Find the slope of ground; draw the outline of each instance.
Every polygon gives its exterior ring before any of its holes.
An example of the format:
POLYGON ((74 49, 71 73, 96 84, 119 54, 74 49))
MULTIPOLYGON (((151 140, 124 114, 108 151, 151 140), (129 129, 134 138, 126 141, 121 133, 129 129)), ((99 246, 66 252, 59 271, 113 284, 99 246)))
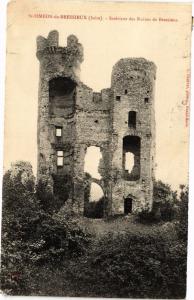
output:
POLYGON ((179 284, 179 269, 183 259, 179 257, 180 250, 177 246, 177 236, 172 222, 155 224, 156 225, 145 225, 138 223, 133 215, 114 218, 110 220, 96 219, 90 219, 84 218, 79 221, 92 233, 92 238, 91 243, 88 247, 85 254, 69 259, 63 260, 60 264, 44 266, 33 275, 34 295, 76 296, 87 297, 124 297, 131 298, 135 296, 149 298, 155 296, 156 298, 163 294, 166 297, 179 293, 179 285, 184 294, 182 279, 179 284), (174 281, 177 285, 175 290, 174 281))
POLYGON ((171 239, 176 237, 176 233, 174 227, 174 223, 172 222, 162 222, 155 224, 143 224, 137 221, 137 217, 136 216, 131 214, 132 215, 113 217, 109 219, 96 219, 86 218, 82 219, 82 223, 91 233, 94 237, 95 239, 99 239, 106 235, 111 234, 115 235, 120 234, 130 233, 137 234, 152 234, 157 233, 162 231, 166 236, 166 238, 171 238, 171 239))

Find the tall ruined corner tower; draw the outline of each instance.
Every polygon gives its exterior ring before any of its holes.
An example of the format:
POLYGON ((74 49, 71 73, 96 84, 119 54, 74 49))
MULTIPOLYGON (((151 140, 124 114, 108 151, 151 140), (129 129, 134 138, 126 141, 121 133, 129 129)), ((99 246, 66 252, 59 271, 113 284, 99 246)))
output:
POLYGON ((65 198, 71 197, 66 190, 70 190, 71 195, 73 190, 74 158, 75 138, 75 117, 76 95, 76 88, 79 82, 80 65, 83 60, 83 49, 77 38, 73 35, 68 36, 66 48, 58 45, 58 31, 51 31, 46 39, 40 35, 37 39, 37 57, 40 63, 39 99, 38 106, 38 171, 37 178, 43 182, 51 192, 56 193, 61 189, 65 198))
POLYGON ((112 212, 135 211, 147 207, 151 208, 152 204, 153 189, 155 149, 155 122, 154 99, 154 90, 156 71, 155 64, 143 58, 126 58, 118 61, 113 68, 111 86, 114 95, 112 115, 113 121, 113 132, 112 147, 113 149, 112 168, 113 179, 115 183, 112 189, 112 212), (133 161, 133 167, 130 166, 130 161, 133 161))
MULTIPOLYGON (((98 185, 104 194, 103 215, 126 214, 136 211, 145 207, 151 208, 152 202, 154 171, 155 145, 155 129, 154 90, 156 67, 153 63, 143 58, 127 58, 119 60, 115 65, 112 72, 111 87, 97 93, 80 81, 79 77, 81 64, 83 60, 83 48, 74 35, 70 35, 67 39, 67 47, 58 46, 58 31, 51 31, 47 38, 37 37, 37 57, 40 63, 39 101, 38 110, 38 181, 42 181, 50 192, 61 199, 64 204, 70 206, 73 211, 82 215, 87 215, 87 211, 90 206, 88 194, 88 190, 94 184, 98 185), (100 151, 100 157, 96 172, 92 175, 87 173, 85 167, 85 159, 88 152, 93 146, 100 151)), ((94 162, 96 157, 91 158, 94 162)))

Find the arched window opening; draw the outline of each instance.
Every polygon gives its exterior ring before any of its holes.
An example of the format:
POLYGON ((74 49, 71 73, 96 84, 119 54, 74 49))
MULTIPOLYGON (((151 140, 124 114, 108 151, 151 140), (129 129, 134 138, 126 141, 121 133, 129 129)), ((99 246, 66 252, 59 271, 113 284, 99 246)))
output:
POLYGON ((92 178, 101 179, 101 176, 98 169, 99 167, 100 160, 102 157, 102 155, 100 151, 100 147, 92 146, 90 146, 89 148, 88 146, 85 157, 84 172, 90 174, 92 178))
POLYGON ((92 182, 91 184, 90 193, 89 202, 98 202, 104 195, 102 188, 96 183, 92 182))
POLYGON ((128 114, 128 127, 131 128, 136 128, 136 112, 134 111, 130 111, 128 114))
POLYGON ((127 136, 123 138, 123 165, 124 179, 130 181, 134 181, 139 179, 140 177, 140 152, 141 148, 140 143, 140 138, 136 136, 127 136))

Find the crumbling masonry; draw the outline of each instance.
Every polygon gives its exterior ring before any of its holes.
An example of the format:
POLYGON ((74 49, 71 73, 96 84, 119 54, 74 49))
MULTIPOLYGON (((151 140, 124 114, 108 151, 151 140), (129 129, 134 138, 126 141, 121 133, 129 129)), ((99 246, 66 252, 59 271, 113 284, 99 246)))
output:
POLYGON ((79 80, 80 65, 83 61, 83 48, 76 36, 70 35, 67 39, 67 47, 58 46, 58 31, 51 31, 46 39, 40 35, 37 39, 37 57, 40 63, 39 103, 38 110, 38 180, 42 180, 47 185, 47 189, 56 195, 61 188, 68 187, 64 196, 64 203, 68 203, 76 213, 84 215, 86 203, 86 189, 88 185, 88 181, 97 183, 102 189, 104 194, 104 215, 111 215, 135 212, 143 208, 152 206, 153 183, 154 175, 155 140, 154 88, 156 69, 154 63, 142 58, 122 58, 114 66, 112 72, 111 87, 104 89, 99 93, 95 92, 79 80), (84 161, 87 149, 91 146, 99 147, 102 155, 98 168, 101 178, 99 179, 86 176, 84 169, 84 161), (130 171, 126 165, 127 155, 131 153, 133 160, 133 166, 130 171))

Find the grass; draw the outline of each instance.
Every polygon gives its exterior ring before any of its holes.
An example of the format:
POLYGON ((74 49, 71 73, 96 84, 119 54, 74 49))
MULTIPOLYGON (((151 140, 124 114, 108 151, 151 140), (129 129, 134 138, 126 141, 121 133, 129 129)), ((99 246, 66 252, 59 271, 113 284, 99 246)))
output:
POLYGON ((144 224, 137 222, 136 217, 137 216, 130 214, 132 215, 123 216, 119 216, 113 217, 109 219, 93 219, 85 218, 81 220, 82 223, 89 231, 94 237, 95 239, 99 239, 109 234, 115 235, 120 234, 128 233, 137 234, 142 233, 140 234, 145 234, 156 233, 156 234, 162 230, 164 235, 168 238, 172 239, 173 237, 176 238, 176 233, 174 227, 174 223, 172 222, 162 222, 154 224, 144 224))

